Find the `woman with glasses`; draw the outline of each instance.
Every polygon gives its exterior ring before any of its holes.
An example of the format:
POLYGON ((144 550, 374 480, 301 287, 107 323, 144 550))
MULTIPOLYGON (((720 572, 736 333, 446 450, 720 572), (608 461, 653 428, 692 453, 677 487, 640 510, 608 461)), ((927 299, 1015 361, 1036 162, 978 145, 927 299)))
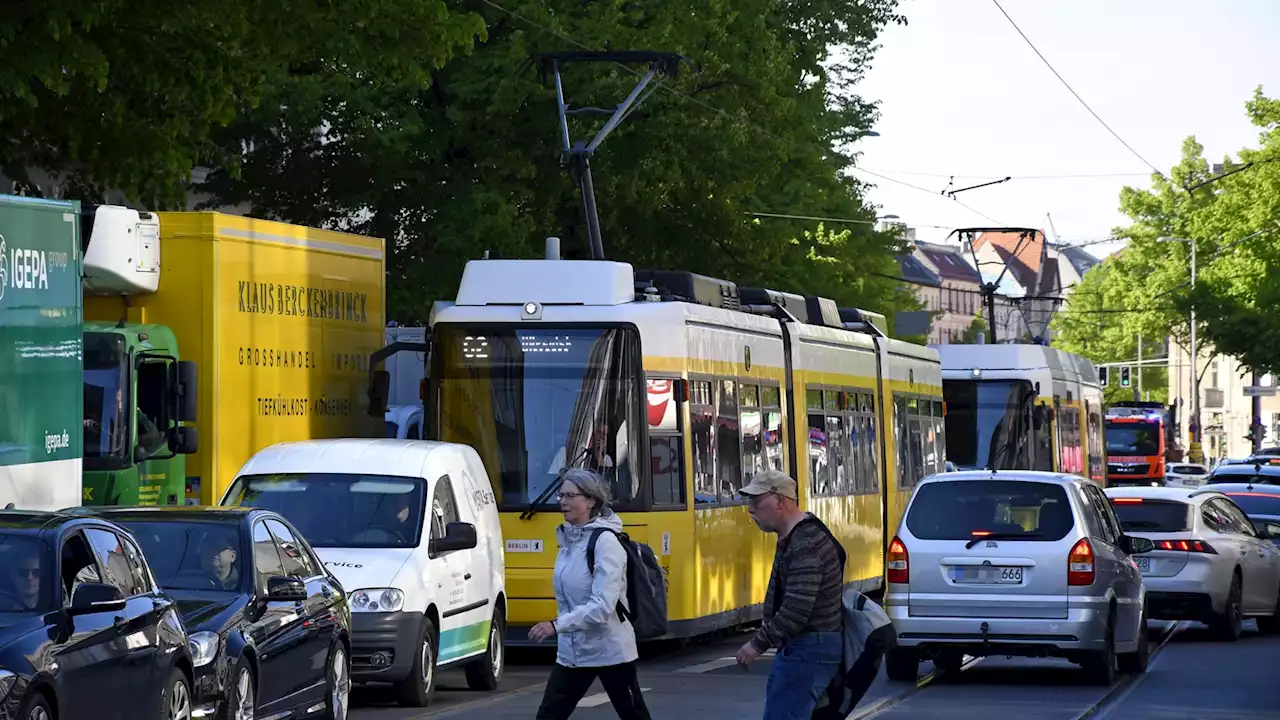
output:
POLYGON ((608 506, 607 486, 599 474, 583 469, 565 470, 557 501, 566 521, 556 529, 559 551, 552 576, 558 614, 556 619, 539 623, 530 630, 529 637, 537 643, 554 635, 558 638, 557 659, 545 689, 536 720, 562 720, 569 717, 598 676, 616 711, 622 720, 649 720, 650 716, 642 697, 636 672, 637 645, 633 627, 619 616, 618 605, 626 606, 626 554, 616 534, 623 531, 623 522, 608 506), (592 535, 596 536, 594 551, 594 570, 589 565, 587 551, 592 535))

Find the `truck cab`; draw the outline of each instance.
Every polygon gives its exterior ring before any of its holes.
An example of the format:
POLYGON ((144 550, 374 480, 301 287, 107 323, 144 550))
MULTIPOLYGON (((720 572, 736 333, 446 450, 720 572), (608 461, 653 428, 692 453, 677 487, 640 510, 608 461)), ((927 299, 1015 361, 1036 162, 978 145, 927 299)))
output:
POLYGON ((185 456, 198 450, 197 429, 183 424, 196 421, 197 376, 195 363, 181 360, 175 333, 167 326, 128 321, 130 297, 155 292, 160 278, 159 221, 155 214, 113 206, 99 206, 82 212, 82 248, 84 255, 84 293, 118 301, 121 313, 118 322, 90 321, 83 325, 84 444, 83 505, 174 505, 185 503, 185 456))

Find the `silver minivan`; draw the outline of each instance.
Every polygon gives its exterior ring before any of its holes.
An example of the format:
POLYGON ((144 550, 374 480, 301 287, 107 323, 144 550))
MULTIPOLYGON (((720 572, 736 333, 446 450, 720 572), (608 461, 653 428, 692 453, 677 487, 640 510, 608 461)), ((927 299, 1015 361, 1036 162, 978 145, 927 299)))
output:
POLYGON ((1124 535, 1110 503, 1098 485, 1078 476, 1043 472, 1008 470, 945 473, 923 478, 911 497, 899 529, 888 547, 885 604, 897 634, 897 646, 886 658, 887 673, 891 679, 916 681, 919 661, 930 658, 941 671, 958 669, 964 656, 1005 655, 1064 658, 1082 665, 1097 683, 1111 684, 1117 670, 1133 673, 1145 672, 1148 657, 1144 581, 1131 555, 1152 550, 1152 541, 1124 535))

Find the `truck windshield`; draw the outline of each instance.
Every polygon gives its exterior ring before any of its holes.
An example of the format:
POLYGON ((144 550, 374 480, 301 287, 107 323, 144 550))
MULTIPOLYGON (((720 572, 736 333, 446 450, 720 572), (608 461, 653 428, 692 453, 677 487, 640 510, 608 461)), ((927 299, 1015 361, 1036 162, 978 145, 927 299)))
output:
POLYGON ((83 334, 84 350, 84 456, 86 460, 126 458, 128 452, 129 430, 128 418, 124 412, 129 393, 125 337, 111 333, 87 332, 83 334))
POLYGON ((1160 428, 1159 424, 1154 422, 1121 422, 1110 421, 1106 422, 1105 439, 1108 456, 1154 456, 1160 454, 1159 446, 1160 428))
POLYGON ((1030 469, 1032 448, 1029 415, 1030 395, 1034 392, 1030 381, 1021 380, 960 381, 945 380, 943 384, 946 409, 945 425, 947 459, 962 469, 986 469, 994 458, 994 469, 1030 469))
POLYGON ((643 395, 638 331, 630 328, 570 328, 437 325, 433 330, 432 373, 436 431, 440 440, 468 444, 477 450, 495 487, 501 509, 525 509, 555 482, 561 468, 584 467, 601 472, 610 485, 612 505, 617 509, 633 508, 639 498, 640 452, 643 395))

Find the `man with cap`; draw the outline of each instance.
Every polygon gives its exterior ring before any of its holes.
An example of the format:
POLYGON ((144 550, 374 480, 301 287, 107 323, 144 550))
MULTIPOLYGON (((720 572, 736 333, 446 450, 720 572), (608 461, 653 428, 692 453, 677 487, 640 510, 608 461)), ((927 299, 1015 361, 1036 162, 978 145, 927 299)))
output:
POLYGON ((816 517, 799 509, 797 481, 780 471, 771 469, 756 474, 739 492, 748 498, 751 518, 763 531, 777 533, 778 541, 765 600, 763 625, 737 653, 737 662, 745 668, 771 647, 777 649, 767 682, 764 720, 809 719, 839 668, 843 650, 841 603, 843 580, 842 564, 834 539, 816 517))

